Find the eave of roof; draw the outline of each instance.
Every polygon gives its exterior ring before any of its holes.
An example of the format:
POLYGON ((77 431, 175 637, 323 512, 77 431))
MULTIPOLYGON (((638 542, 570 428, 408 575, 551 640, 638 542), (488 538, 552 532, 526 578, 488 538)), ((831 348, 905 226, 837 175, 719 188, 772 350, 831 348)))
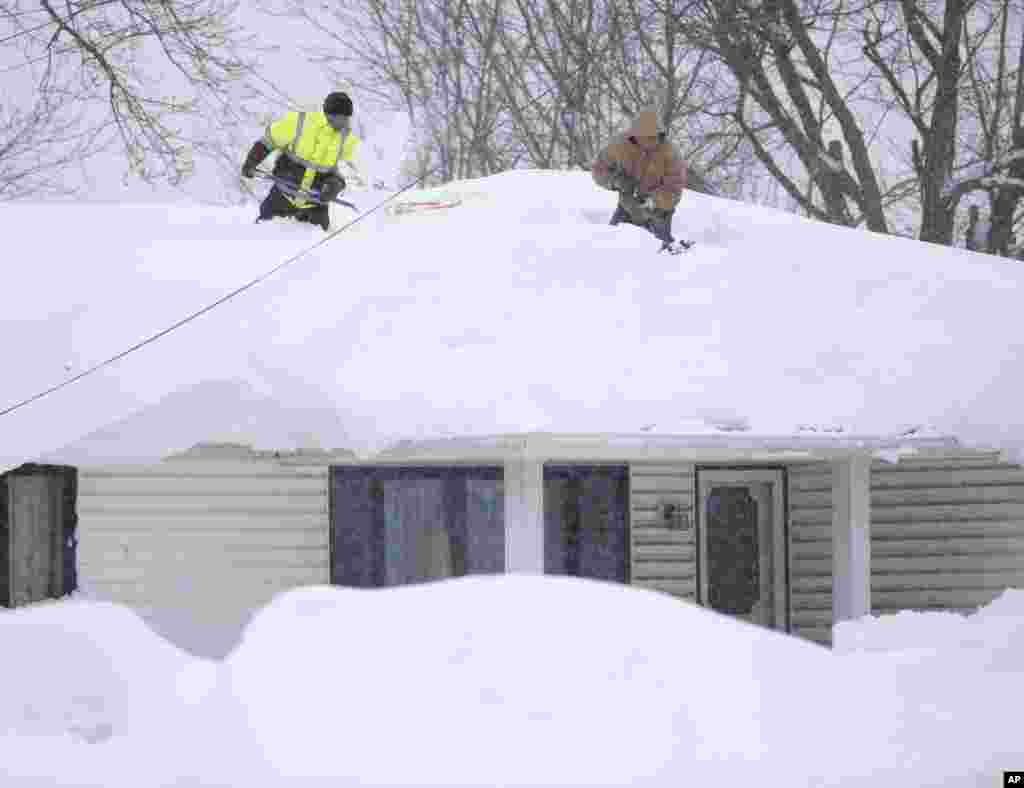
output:
POLYGON ((514 459, 532 459, 544 461, 610 462, 619 461, 799 463, 841 459, 856 454, 870 454, 892 461, 922 452, 948 454, 964 450, 957 438, 950 436, 793 435, 763 435, 741 432, 724 432, 720 434, 576 433, 532 432, 401 441, 373 455, 354 461, 375 463, 420 462, 501 462, 514 459))

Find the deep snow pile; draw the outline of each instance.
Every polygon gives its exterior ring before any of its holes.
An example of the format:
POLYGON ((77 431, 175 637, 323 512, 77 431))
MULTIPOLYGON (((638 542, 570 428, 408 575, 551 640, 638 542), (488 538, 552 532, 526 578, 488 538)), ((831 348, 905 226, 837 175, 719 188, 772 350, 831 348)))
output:
POLYGON ((178 754, 172 744, 197 724, 193 705, 206 696, 219 668, 211 662, 193 659, 158 637, 128 608, 107 603, 67 600, 0 612, 0 786, 109 786, 113 788, 167 784, 178 754))
POLYGON ((974 658, 983 661, 987 669, 997 670, 1024 671, 1024 628, 1020 625, 1024 614, 1024 589, 1006 589, 1000 597, 978 611, 969 615, 952 612, 933 612, 901 611, 895 614, 877 617, 868 617, 852 622, 842 622, 834 627, 834 651, 839 654, 858 654, 906 652, 913 655, 932 654, 969 654, 974 658))
MULTIPOLYGON (((5 785, 103 785, 112 788, 171 785, 307 785, 626 785, 745 784, 788 786, 988 786, 1024 758, 1017 717, 1024 698, 1024 664, 1019 647, 1024 627, 1024 602, 1010 593, 973 618, 971 646, 947 637, 926 653, 884 652, 877 638, 872 651, 839 653, 754 627, 654 592, 568 578, 505 576, 469 578, 390 590, 310 588, 284 593, 250 623, 241 642, 222 664, 189 659, 152 635, 128 612, 109 605, 65 601, 0 615, 0 641, 5 644, 0 679, 0 771, 5 785)), ((871 621, 846 625, 871 633, 871 621)))
MULTIPOLYGON (((657 254, 658 243, 638 228, 606 226, 614 198, 581 173, 517 171, 421 193, 408 192, 259 285, 104 370, 2 419, 0 466, 18 464, 106 429, 68 453, 78 459, 154 459, 206 439, 229 439, 269 449, 318 444, 372 453, 399 439, 542 430, 688 434, 712 422, 745 425, 749 434, 791 435, 802 426, 888 436, 921 424, 971 442, 1019 446, 1017 393, 1024 378, 1024 334, 995 318, 1017 310, 1024 270, 1012 261, 812 222, 784 213, 687 192, 676 216, 675 231, 699 245, 678 258, 657 254), (395 204, 455 197, 458 207, 417 213, 395 210, 395 204), (217 393, 203 408, 204 385, 217 381, 217 393)), ((0 335, 11 339, 0 387, 0 408, 35 394, 165 328, 323 239, 320 229, 287 222, 252 225, 253 207, 4 204, 7 245, 29 261, 6 285, 0 335)), ((378 191, 350 195, 365 212, 382 196, 378 191)))

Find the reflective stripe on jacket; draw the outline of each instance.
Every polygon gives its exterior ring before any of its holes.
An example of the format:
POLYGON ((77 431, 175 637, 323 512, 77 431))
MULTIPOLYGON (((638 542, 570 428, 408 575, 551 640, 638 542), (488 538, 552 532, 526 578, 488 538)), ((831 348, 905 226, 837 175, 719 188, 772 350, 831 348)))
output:
MULTIPOLYGON (((269 125, 263 139, 265 145, 305 168, 298 187, 309 190, 318 174, 336 172, 339 161, 353 161, 360 141, 351 131, 343 135, 331 126, 323 112, 289 112, 283 117, 269 125)), ((302 205, 309 204, 304 200, 292 199, 293 204, 302 205)))

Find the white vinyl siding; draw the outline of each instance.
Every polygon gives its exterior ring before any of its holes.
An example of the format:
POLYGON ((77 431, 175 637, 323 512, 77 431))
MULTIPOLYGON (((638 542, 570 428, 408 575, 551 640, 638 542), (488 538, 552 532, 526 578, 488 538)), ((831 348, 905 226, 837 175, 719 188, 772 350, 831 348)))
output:
MULTIPOLYGON (((898 463, 873 462, 871 470, 871 590, 873 614, 884 614, 907 610, 972 610, 991 601, 1007 587, 1024 587, 1024 468, 1002 462, 996 452, 965 452, 955 455, 905 457, 898 463)), ((791 568, 793 633, 824 643, 831 641, 832 531, 832 471, 828 462, 789 468, 789 499, 792 561, 791 568)))
POLYGON ((631 583, 637 586, 654 589, 697 602, 697 547, 694 511, 694 466, 690 464, 662 464, 630 463, 631 583), (667 503, 678 507, 675 523, 667 523, 663 515, 667 503))
POLYGON ((988 603, 1008 587, 1024 587, 1024 468, 1002 462, 997 453, 974 453, 951 460, 905 459, 895 466, 876 462, 872 468, 872 606, 875 613, 890 613, 905 609, 969 611, 988 603))
POLYGON ((282 589, 329 582, 329 535, 326 466, 286 467, 270 462, 174 462, 149 466, 80 468, 78 498, 78 572, 80 588, 99 598, 145 607, 256 609, 282 589))
POLYGON ((825 644, 831 644, 832 610, 833 515, 832 496, 833 472, 830 462, 792 465, 788 469, 788 502, 790 530, 791 633, 825 644))

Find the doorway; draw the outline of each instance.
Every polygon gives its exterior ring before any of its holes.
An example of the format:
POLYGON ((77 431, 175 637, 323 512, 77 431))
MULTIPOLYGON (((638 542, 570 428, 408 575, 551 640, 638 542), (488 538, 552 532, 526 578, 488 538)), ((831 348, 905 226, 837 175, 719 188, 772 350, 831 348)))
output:
POLYGON ((782 469, 699 469, 698 474, 699 510, 698 544, 699 564, 698 568, 700 603, 715 610, 767 628, 788 631, 788 554, 785 523, 784 478, 782 469))

